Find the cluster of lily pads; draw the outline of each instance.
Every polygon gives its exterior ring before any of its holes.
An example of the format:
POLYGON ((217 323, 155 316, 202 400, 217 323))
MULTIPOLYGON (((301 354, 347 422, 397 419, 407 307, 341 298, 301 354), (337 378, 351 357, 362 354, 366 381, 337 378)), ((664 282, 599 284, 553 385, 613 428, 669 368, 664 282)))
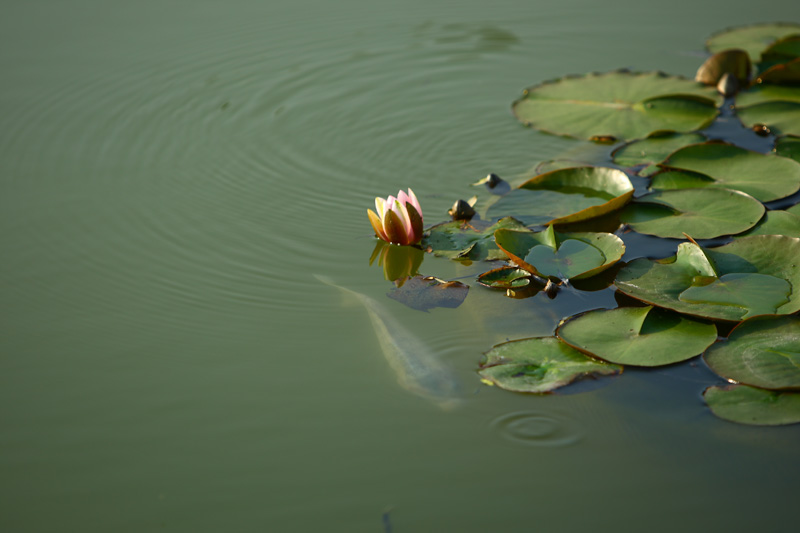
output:
POLYGON ((513 105, 514 114, 523 124, 545 132, 609 145, 604 161, 550 161, 542 172, 513 189, 493 175, 487 184, 493 193, 477 214, 474 201, 457 203, 451 212, 454 220, 431 227, 422 235, 421 248, 436 255, 462 261, 504 261, 477 277, 480 285, 505 291, 509 297, 524 298, 543 292, 555 299, 562 287, 590 282, 612 285, 632 303, 613 309, 598 309, 562 319, 553 337, 520 339, 499 344, 486 353, 478 371, 484 383, 514 391, 544 394, 581 377, 617 374, 626 365, 649 367, 674 364, 702 354, 710 369, 734 385, 708 387, 703 397, 716 416, 743 424, 774 425, 800 422, 800 193, 800 24, 764 24, 724 30, 706 41, 711 57, 699 68, 695 81, 658 72, 638 73, 623 71, 561 78, 531 87, 513 105), (625 263, 624 235, 630 231, 663 239, 679 239, 675 256, 660 259, 638 258, 625 263), (773 147, 770 153, 749 150, 741 140, 744 127, 773 147), (737 145, 726 141, 724 128, 709 128, 720 115, 740 119, 733 122, 737 145), (709 140, 705 129, 717 135, 709 140))

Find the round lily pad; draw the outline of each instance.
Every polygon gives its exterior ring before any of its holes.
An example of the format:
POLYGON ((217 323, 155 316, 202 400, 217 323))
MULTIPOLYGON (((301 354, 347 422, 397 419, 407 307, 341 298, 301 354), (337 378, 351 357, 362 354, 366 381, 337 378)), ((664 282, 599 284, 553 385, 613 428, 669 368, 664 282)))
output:
POLYGON ((726 49, 737 48, 744 49, 753 61, 758 61, 762 53, 773 43, 786 36, 800 32, 800 25, 796 24, 776 23, 766 23, 730 28, 712 35, 706 42, 706 47, 711 53, 716 53, 726 49))
POLYGON ((737 115, 745 126, 751 128, 757 125, 766 125, 775 135, 800 135, 800 87, 766 84, 761 84, 752 87, 746 91, 737 95, 736 102, 737 115))
POLYGON ((634 141, 619 148, 612 152, 614 162, 623 167, 635 167, 655 164, 664 160, 669 155, 680 148, 692 144, 701 143, 706 140, 704 135, 697 133, 680 134, 672 132, 660 132, 651 135, 645 139, 634 141))
POLYGON ((505 266, 485 272, 479 275, 478 282, 486 287, 504 289, 515 289, 527 286, 530 282, 530 273, 524 270, 515 267, 505 266))
POLYGON ((769 314, 787 315, 800 310, 800 267, 800 239, 775 235, 758 235, 742 238, 716 248, 702 248, 691 242, 680 244, 676 256, 655 262, 642 258, 632 261, 618 272, 615 285, 623 293, 650 304, 701 317, 733 321, 739 321, 761 313, 765 309, 770 309, 769 314), (685 290, 717 284, 705 298, 698 298, 697 294, 685 296, 685 290), (730 292, 731 287, 750 293, 746 298, 730 292), (767 277, 761 278, 755 276, 730 278, 730 274, 759 274, 767 277), (772 278, 776 278, 784 283, 772 283, 772 278), (727 291, 730 298, 722 298, 727 291), (770 305, 776 306, 773 312, 770 305))
POLYGON ((740 385, 720 387, 709 387, 704 393, 704 399, 714 415, 720 418, 737 423, 751 425, 774 426, 791 424, 800 422, 800 393, 790 392, 778 392, 740 385))
POLYGON ((721 236, 740 233, 749 229, 757 223, 764 213, 764 206, 749 195, 736 191, 724 189, 699 188, 659 191, 643 196, 626 207, 620 215, 620 219, 631 226, 636 232, 668 238, 683 238, 685 233, 697 239, 708 239, 721 236))
POLYGON ((622 370, 619 366, 596 360, 589 357, 553 337, 544 337, 515 340, 496 345, 486 354, 478 372, 484 382, 504 389, 518 392, 539 393, 548 392, 565 385, 581 377, 596 375, 609 375, 618 373, 622 370))
POLYGON ((726 379, 761 388, 779 390, 800 389, 800 317, 792 316, 773 317, 765 316, 747 320, 738 325, 730 334, 726 342, 719 343, 706 350, 704 358, 713 371, 726 379))
POLYGON ((513 103, 513 110, 518 119, 526 125, 551 133, 585 139, 599 138, 620 140, 642 138, 656 131, 667 130, 683 132, 701 129, 711 123, 717 114, 718 95, 715 90, 693 81, 657 72, 635 73, 617 71, 603 74, 591 74, 581 77, 569 77, 543 83, 525 90, 523 98, 513 103))
POLYGON ((576 167, 555 170, 532 178, 497 201, 488 209, 487 216, 492 217, 510 215, 528 225, 557 224, 576 222, 597 217, 621 208, 632 197, 634 188, 626 174, 620 170, 602 167, 576 167))
POLYGON ((788 211, 774 210, 772 211, 767 211, 759 223, 751 229, 744 233, 733 238, 740 238, 751 235, 783 235, 793 237, 800 237, 800 216, 788 211))
POLYGON ((570 319, 558 328, 557 335, 560 339, 575 348, 612 363, 650 367, 670 364, 686 360, 700 354, 717 339, 716 326, 648 306, 644 307, 629 307, 592 311, 570 319))
POLYGON ((595 275, 610 267, 621 259, 625 249, 623 241, 617 236, 607 233, 562 233, 554 231, 551 225, 546 230, 537 232, 500 229, 495 234, 495 243, 516 264, 527 271, 542 277, 552 277, 560 280, 567 279, 585 279, 595 275))
MULTIPOLYGON (((729 144, 717 142, 708 142, 684 147, 671 154, 663 164, 666 168, 688 170, 703 176, 688 176, 682 181, 694 181, 693 187, 725 188, 743 192, 763 202, 767 202, 788 196, 800 190, 800 163, 791 159, 771 154, 767 155, 751 151, 729 144)), ((654 180, 651 188, 659 188, 659 180, 654 180)))
POLYGON ((433 226, 422 239, 421 246, 436 255, 456 260, 466 259, 476 261, 505 259, 505 254, 496 247, 493 237, 495 231, 502 228, 525 229, 525 225, 510 217, 506 217, 492 224, 475 221, 453 221, 433 226))

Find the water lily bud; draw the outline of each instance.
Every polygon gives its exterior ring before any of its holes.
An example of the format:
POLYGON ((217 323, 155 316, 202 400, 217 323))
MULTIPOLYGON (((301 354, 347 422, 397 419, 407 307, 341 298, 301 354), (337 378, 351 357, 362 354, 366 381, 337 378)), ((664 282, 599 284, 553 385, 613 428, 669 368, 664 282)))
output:
POLYGON ((376 213, 368 208, 368 216, 378 238, 390 243, 404 245, 415 244, 421 240, 423 232, 423 222, 422 211, 418 201, 412 190, 408 189, 407 193, 401 190, 396 197, 390 195, 387 199, 375 198, 376 213))

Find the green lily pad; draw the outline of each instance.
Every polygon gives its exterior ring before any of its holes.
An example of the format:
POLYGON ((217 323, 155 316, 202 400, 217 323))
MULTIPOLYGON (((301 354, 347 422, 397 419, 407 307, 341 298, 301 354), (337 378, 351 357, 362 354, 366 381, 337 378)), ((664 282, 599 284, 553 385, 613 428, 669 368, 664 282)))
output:
POLYGON ((688 170, 703 176, 692 176, 684 175, 684 179, 676 180, 674 175, 667 175, 670 179, 665 182, 665 177, 656 180, 651 184, 651 188, 673 188, 677 183, 686 187, 706 187, 731 189, 743 192, 763 202, 767 202, 788 196, 800 190, 800 163, 791 159, 771 154, 767 155, 747 150, 733 145, 717 142, 709 142, 684 147, 671 154, 662 165, 669 169, 688 170))
POLYGON ((800 162, 800 137, 791 135, 788 135, 777 138, 775 142, 774 152, 780 156, 790 158, 796 161, 800 162))
POLYGON ((796 24, 774 23, 766 23, 730 28, 712 35, 706 42, 706 47, 710 52, 715 53, 728 49, 737 48, 745 50, 749 55, 752 61, 758 61, 762 53, 773 43, 789 35, 800 32, 800 25, 796 24))
POLYGON ((714 415, 725 420, 741 424, 769 426, 786 425, 800 422, 800 393, 786 392, 778 392, 740 385, 721 387, 709 387, 704 393, 704 399, 714 415))
POLYGON ((698 188, 660 191, 643 196, 632 203, 621 212, 620 219, 631 226, 636 232, 668 238, 683 238, 684 234, 688 234, 697 239, 706 239, 743 232, 754 226, 761 218, 765 210, 762 204, 750 196, 741 192, 724 189, 698 188))
POLYGON ((612 152, 613 159, 616 164, 623 167, 637 167, 641 165, 651 165, 662 162, 669 155, 680 148, 688 145, 705 142, 706 138, 702 134, 696 133, 680 134, 672 132, 657 132, 644 139, 631 142, 617 149, 612 152))
POLYGON ((560 279, 585 279, 595 275, 610 267, 621 259, 625 249, 623 241, 617 236, 607 233, 558 233, 550 226, 546 230, 538 232, 500 229, 495 234, 496 245, 518 266, 536 275, 546 277, 551 276, 560 279), (591 247, 597 252, 592 252, 591 247))
POLYGON ((486 354, 478 372, 484 382, 510 391, 534 393, 544 393, 568 384, 581 377, 596 375, 610 375, 618 373, 622 370, 619 366, 596 360, 589 357, 553 337, 515 340, 496 345, 486 354))
POLYGON ((478 279, 478 283, 487 287, 503 289, 515 289, 525 287, 530 284, 530 273, 522 269, 508 266, 505 266, 485 272, 479 275, 478 279))
POLYGON ((800 88, 787 86, 767 84, 762 84, 753 86, 746 91, 738 94, 735 102, 738 114, 741 114, 742 109, 760 104, 775 102, 789 102, 800 103, 800 88))
POLYGON ((678 295, 680 301, 692 304, 709 304, 735 306, 748 310, 744 318, 757 315, 772 314, 780 307, 789 302, 789 296, 793 290, 790 283, 784 279, 757 273, 734 273, 722 275, 708 284, 695 285, 688 288, 678 295))
POLYGON ((686 360, 700 354, 717 339, 716 326, 648 306, 644 307, 629 307, 592 311, 568 320, 558 328, 557 335, 560 339, 575 348, 612 363, 652 367, 670 364, 686 360))
POLYGON ((787 302, 779 306, 774 313, 781 315, 791 314, 800 310, 800 286, 800 238, 773 235, 758 235, 739 239, 720 247, 703 249, 691 242, 679 244, 677 255, 657 262, 642 258, 632 261, 618 272, 615 284, 619 291, 649 304, 670 309, 690 315, 730 321, 739 321, 754 314, 764 305, 759 302, 740 302, 745 306, 732 305, 728 302, 722 304, 709 302, 689 302, 681 299, 680 295, 690 287, 708 284, 729 274, 760 274, 786 280, 792 289, 787 302))
POLYGON ((619 170, 602 167, 576 167, 556 170, 534 177, 495 202, 488 210, 487 216, 494 217, 510 214, 527 225, 560 224, 582 221, 601 216, 621 208, 632 197, 634 188, 626 174, 619 170))
POLYGON ((798 32, 793 34, 788 35, 774 42, 766 49, 762 53, 762 62, 767 61, 789 61, 800 56, 800 29, 798 32))
POLYGON ((456 260, 468 259, 473 261, 506 259, 505 255, 494 243, 493 236, 495 231, 502 228, 519 229, 525 229, 524 225, 511 217, 506 217, 493 224, 481 224, 477 222, 455 221, 440 224, 431 228, 426 236, 422 238, 421 246, 436 255, 456 260))
POLYGON ((767 211, 764 216, 758 224, 746 232, 733 238, 740 238, 752 235, 783 235, 793 237, 800 237, 800 215, 794 214, 788 211, 775 210, 771 211, 767 211))
POLYGON ((719 343, 708 349, 704 355, 704 359, 713 371, 726 379, 761 388, 777 390, 800 389, 800 317, 793 316, 773 317, 766 316, 747 320, 738 325, 730 334, 726 342, 719 343))
POLYGON ((657 72, 635 73, 618 71, 602 74, 591 74, 581 77, 569 77, 543 83, 525 90, 523 98, 513 103, 513 110, 518 119, 526 125, 551 133, 584 139, 611 138, 618 140, 642 138, 656 131, 667 130, 683 132, 701 129, 711 123, 717 114, 716 106, 719 100, 715 90, 693 81, 657 72))
POLYGON ((785 208, 785 212, 787 212, 793 214, 797 216, 800 216, 800 204, 797 204, 793 206, 786 209, 785 208))
POLYGON ((760 84, 752 87, 746 91, 738 94, 736 99, 737 115, 745 126, 751 128, 757 125, 766 125, 775 135, 800 135, 800 88, 782 85, 766 84, 760 84))
POLYGON ((760 73, 756 81, 758 83, 783 84, 795 84, 800 82, 800 59, 796 59, 783 63, 776 64, 772 66, 760 73))

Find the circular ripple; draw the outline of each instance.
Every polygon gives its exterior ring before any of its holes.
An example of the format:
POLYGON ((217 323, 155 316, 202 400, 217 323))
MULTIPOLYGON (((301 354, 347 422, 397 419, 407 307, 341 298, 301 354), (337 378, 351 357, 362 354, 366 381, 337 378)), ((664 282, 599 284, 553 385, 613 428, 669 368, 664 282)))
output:
POLYGON ((536 447, 565 447, 579 442, 583 435, 575 422, 565 417, 551 413, 523 412, 518 412, 501 416, 492 422, 492 427, 499 431, 505 439, 518 444, 536 447))

